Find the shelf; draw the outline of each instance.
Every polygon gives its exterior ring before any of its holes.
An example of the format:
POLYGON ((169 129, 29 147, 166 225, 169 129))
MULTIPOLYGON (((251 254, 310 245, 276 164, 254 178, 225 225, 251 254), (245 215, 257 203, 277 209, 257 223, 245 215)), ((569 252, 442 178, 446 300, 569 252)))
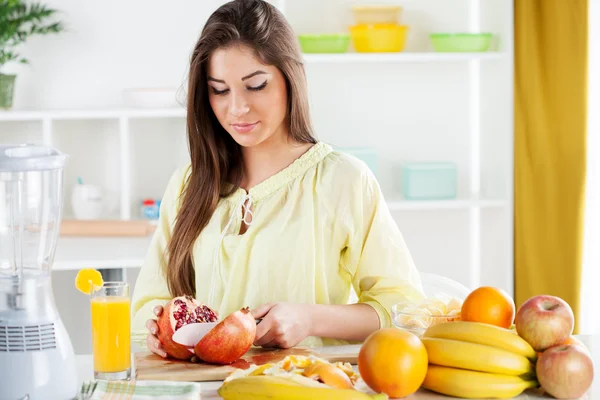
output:
MULTIPOLYGON (((58 241, 56 256, 52 269, 53 271, 68 270, 76 270, 87 267, 99 269, 116 268, 138 268, 142 266, 152 238, 151 234, 144 237, 102 237, 95 234, 93 236, 81 237, 61 236, 58 241)), ((466 210, 474 208, 500 208, 506 206, 507 202, 502 200, 482 199, 456 199, 450 200, 412 201, 406 200, 389 201, 388 206, 391 211, 445 210, 462 209, 466 210)), ((156 221, 146 221, 147 225, 152 225, 156 221)))
POLYGON ((435 210, 458 209, 485 208, 497 208, 506 206, 508 204, 505 200, 483 199, 454 199, 450 200, 396 200, 388 201, 388 206, 391 211, 418 210, 435 210))
POLYGON ((143 220, 74 220, 63 220, 61 223, 60 233, 61 237, 93 236, 98 237, 146 237, 152 234, 155 230, 157 225, 157 221, 143 220))
MULTIPOLYGON (((187 112, 183 107, 177 108, 156 109, 128 108, 65 110, 16 110, 0 111, 0 121, 25 121, 60 120, 94 120, 128 118, 184 118, 187 112)), ((454 53, 420 52, 378 53, 356 53, 351 52, 339 54, 303 54, 305 61, 309 64, 348 63, 401 63, 424 62, 443 62, 502 59, 507 53, 497 52, 454 53)))
POLYGON ((505 53, 499 52, 458 53, 417 52, 402 52, 400 53, 353 53, 331 54, 304 54, 304 58, 307 63, 357 63, 366 62, 370 63, 377 62, 436 62, 465 61, 477 59, 483 60, 504 58, 505 53))
POLYGON ((109 269, 107 268, 137 268, 141 267, 152 240, 152 236, 145 237, 125 237, 121 238, 113 237, 60 237, 58 240, 52 271, 71 270, 78 270, 82 268, 109 269))
POLYGON ((127 108, 117 109, 93 110, 25 110, 0 111, 0 121, 40 121, 45 119, 56 120, 83 120, 106 119, 118 119, 123 117, 130 118, 181 118, 186 116, 186 110, 182 108, 150 109, 131 109, 127 108))

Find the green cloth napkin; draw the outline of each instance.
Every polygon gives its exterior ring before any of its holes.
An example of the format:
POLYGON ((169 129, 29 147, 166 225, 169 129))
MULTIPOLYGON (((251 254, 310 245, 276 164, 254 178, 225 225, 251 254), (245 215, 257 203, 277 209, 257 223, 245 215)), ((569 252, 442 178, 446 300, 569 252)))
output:
POLYGON ((84 382, 81 392, 80 399, 85 400, 165 400, 169 399, 186 400, 201 400, 201 383, 185 382, 159 381, 112 381, 96 380, 84 382))

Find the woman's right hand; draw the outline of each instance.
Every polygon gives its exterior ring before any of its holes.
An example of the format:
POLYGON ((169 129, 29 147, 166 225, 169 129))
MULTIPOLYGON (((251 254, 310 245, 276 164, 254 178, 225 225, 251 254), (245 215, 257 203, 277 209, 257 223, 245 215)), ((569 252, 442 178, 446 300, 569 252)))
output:
MULTIPOLYGON (((146 321, 146 326, 150 333, 147 336, 146 343, 149 350, 154 353, 166 359, 167 354, 163 348, 157 336, 159 328, 157 323, 155 319, 150 319, 146 321)), ((154 314, 158 317, 163 313, 163 307, 159 305, 154 308, 154 314)))

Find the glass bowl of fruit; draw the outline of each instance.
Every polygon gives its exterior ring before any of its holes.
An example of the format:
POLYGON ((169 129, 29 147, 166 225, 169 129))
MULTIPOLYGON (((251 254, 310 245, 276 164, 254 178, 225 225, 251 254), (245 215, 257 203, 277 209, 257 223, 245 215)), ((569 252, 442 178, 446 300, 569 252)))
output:
POLYGON ((434 274, 428 273, 421 273, 421 277, 425 298, 417 302, 405 301, 393 305, 391 310, 392 322, 395 327, 409 331, 421 338, 428 327, 433 325, 460 320, 460 313, 463 301, 471 291, 465 286, 451 279, 434 274))

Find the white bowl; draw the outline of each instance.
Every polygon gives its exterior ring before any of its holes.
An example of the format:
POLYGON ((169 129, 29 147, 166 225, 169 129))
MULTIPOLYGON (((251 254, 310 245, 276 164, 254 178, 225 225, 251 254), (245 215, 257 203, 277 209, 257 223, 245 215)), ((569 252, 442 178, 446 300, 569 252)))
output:
POLYGON ((392 323, 395 327, 409 331, 418 336, 421 337, 428 327, 436 324, 460 320, 460 307, 465 298, 469 295, 470 291, 467 287, 453 280, 439 275, 427 273, 421 273, 421 278, 426 297, 423 301, 416 303, 407 301, 399 303, 393 305, 391 311, 392 323), (444 304, 444 308, 452 306, 453 311, 448 313, 449 307, 445 312, 437 308, 440 302, 444 304))

